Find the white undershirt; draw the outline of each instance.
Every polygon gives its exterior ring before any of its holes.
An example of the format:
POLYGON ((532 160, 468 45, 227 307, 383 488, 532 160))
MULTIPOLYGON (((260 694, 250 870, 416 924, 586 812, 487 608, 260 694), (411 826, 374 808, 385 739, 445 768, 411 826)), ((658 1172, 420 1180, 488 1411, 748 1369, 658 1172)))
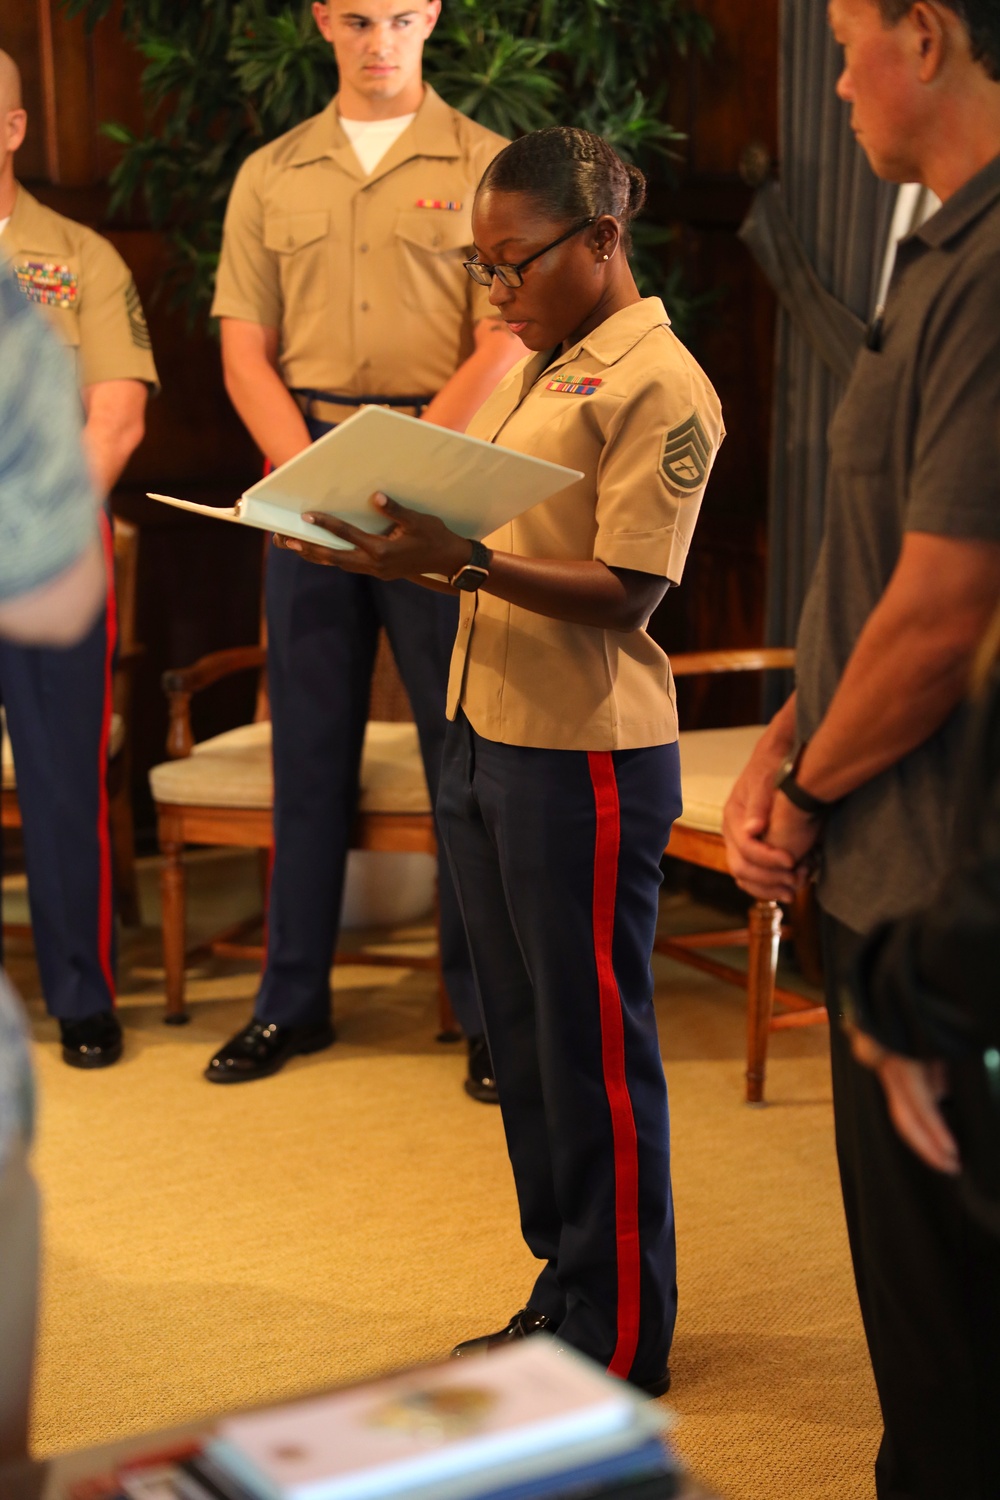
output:
POLYGON ((10 221, 10 216, 0 219, 0 237, 3 234, 10 221))
POLYGON ((415 118, 415 113, 383 120, 365 121, 350 120, 341 116, 341 123, 366 174, 370 175, 387 152, 415 118))
POLYGON ((902 184, 899 188, 882 269, 876 304, 877 309, 884 306, 894 266, 899 242, 914 232, 941 207, 941 200, 929 189, 919 184, 902 184))

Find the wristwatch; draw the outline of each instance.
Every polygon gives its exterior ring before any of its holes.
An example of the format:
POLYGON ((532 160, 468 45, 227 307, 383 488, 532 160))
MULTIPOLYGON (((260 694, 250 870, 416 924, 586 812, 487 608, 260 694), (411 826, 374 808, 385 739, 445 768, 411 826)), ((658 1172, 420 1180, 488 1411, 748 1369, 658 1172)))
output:
POLYGON ((829 811, 833 804, 815 796, 800 786, 796 779, 796 771, 807 744, 803 743, 796 752, 783 763, 777 772, 774 783, 776 790, 781 791, 795 807, 810 817, 818 819, 824 817, 829 811))
POLYGON ((449 585, 463 591, 476 591, 489 578, 489 570, 492 559, 492 552, 479 541, 472 541, 469 561, 453 575, 449 579, 449 585))

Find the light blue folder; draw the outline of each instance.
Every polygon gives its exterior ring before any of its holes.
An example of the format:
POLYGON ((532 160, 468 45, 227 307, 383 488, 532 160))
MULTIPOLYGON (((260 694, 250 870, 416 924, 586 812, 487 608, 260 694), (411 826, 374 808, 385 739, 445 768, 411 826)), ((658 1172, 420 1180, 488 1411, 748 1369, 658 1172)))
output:
POLYGON ((196 513, 290 535, 336 549, 350 545, 301 519, 302 511, 323 511, 372 534, 386 530, 386 517, 371 506, 371 495, 379 490, 409 508, 438 516, 456 533, 477 540, 581 478, 582 473, 379 407, 365 407, 246 491, 234 508, 213 507, 155 493, 150 498, 196 513))

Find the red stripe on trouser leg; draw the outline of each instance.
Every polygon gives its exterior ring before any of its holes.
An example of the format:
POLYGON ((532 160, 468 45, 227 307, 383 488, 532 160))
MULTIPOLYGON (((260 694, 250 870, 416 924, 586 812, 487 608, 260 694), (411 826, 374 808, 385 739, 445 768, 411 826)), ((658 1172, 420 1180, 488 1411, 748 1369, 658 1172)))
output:
POLYGON ((99 857, 98 926, 98 949, 99 961, 113 1004, 116 998, 112 959, 113 892, 107 781, 110 737, 113 705, 113 662, 118 629, 114 571, 114 544, 111 522, 103 510, 99 517, 105 565, 107 592, 105 610, 105 631, 106 635, 103 690, 104 696, 101 724, 99 759, 98 843, 99 857))
POLYGON ((638 1217, 638 1171, 637 1138, 625 1067, 624 1031, 620 996, 612 957, 620 841, 620 811, 613 759, 609 752, 590 752, 588 760, 595 800, 596 826, 594 870, 593 927, 601 1028, 603 1073, 612 1119, 615 1190, 615 1222, 617 1273, 617 1342, 608 1372, 626 1378, 630 1372, 638 1343, 640 1303, 640 1251, 638 1217))
MULTIPOLYGON (((269 917, 275 855, 275 848, 272 830, 272 841, 269 847, 263 919, 263 936, 261 968, 262 973, 266 971, 268 959, 269 937, 269 917)), ((271 459, 264 457, 263 476, 266 477, 275 469, 271 459)), ((264 559, 265 581, 266 588, 266 569, 270 550, 265 550, 264 559)), ((274 815, 272 794, 272 821, 274 815)), ((272 786, 273 784, 273 765, 272 767, 272 786)), ((273 533, 267 535, 273 538, 273 533)))

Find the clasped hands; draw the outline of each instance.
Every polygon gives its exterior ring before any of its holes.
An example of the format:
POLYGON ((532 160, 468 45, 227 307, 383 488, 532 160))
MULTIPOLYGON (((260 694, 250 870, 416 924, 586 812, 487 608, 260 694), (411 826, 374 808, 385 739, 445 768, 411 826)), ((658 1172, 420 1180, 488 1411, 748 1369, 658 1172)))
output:
POLYGON ((468 562, 471 554, 471 543, 450 530, 438 517, 408 509, 380 492, 371 496, 371 504, 386 520, 386 529, 378 534, 370 534, 329 514, 306 511, 302 519, 351 544, 348 549, 333 549, 296 538, 275 533, 274 546, 297 553, 308 561, 386 580, 418 577, 423 574, 436 573, 449 579, 468 562))
MULTIPOLYGON (((775 789, 775 778, 784 756, 766 743, 758 748, 736 783, 724 809, 723 828, 730 870, 740 887, 759 899, 790 902, 810 877, 821 831, 821 821, 803 813, 775 789)), ((949 1085, 944 1063, 906 1057, 892 1052, 855 1026, 846 1026, 856 1061, 876 1073, 884 1089, 889 1113, 900 1136, 925 1163, 935 1170, 952 1176, 960 1170, 958 1148, 939 1107, 949 1085)))
POLYGON ((821 821, 804 813, 775 790, 775 778, 785 756, 771 746, 759 745, 734 786, 723 812, 723 829, 730 871, 740 888, 759 899, 791 902, 811 876, 821 830, 821 821))

